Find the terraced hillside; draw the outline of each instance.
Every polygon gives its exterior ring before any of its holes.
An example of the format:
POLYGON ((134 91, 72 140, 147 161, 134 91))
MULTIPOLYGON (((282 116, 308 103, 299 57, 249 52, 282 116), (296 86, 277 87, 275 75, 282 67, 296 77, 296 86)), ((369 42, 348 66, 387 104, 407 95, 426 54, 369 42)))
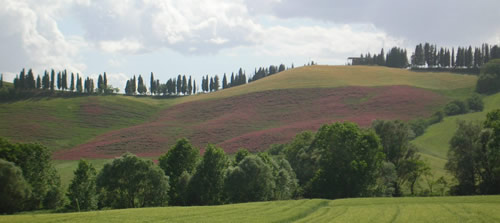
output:
POLYGON ((350 120, 366 126, 376 119, 400 119, 407 120, 430 115, 452 98, 461 97, 470 93, 477 77, 444 73, 417 73, 404 70, 381 67, 347 66, 310 66, 290 70, 241 86, 219 91, 214 93, 170 99, 158 99, 115 96, 105 96, 28 100, 4 103, 0 103, 0 135, 17 141, 38 141, 57 150, 56 159, 101 158, 114 157, 126 151, 133 152, 143 156, 155 156, 162 153, 180 137, 188 137, 198 146, 202 147, 208 143, 216 143, 222 146, 226 151, 231 152, 241 147, 246 147, 252 150, 262 150, 268 148, 269 144, 289 141, 297 133, 304 130, 315 130, 322 124, 330 122, 350 120))
POLYGON ((500 222, 500 196, 470 196, 468 197, 438 197, 416 198, 368 198, 329 200, 303 200, 260 202, 215 206, 193 207, 170 207, 114 210, 61 214, 32 214, 5 216, 0 216, 0 222, 7 222, 11 223, 22 222, 44 223, 53 222, 63 223, 68 222, 76 223, 83 222, 118 222, 122 223, 131 222, 382 222, 500 222))

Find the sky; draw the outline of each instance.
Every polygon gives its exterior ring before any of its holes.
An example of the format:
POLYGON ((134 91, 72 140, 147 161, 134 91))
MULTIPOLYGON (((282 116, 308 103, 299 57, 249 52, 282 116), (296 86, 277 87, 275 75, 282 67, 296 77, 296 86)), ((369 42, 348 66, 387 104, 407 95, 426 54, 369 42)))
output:
POLYGON ((108 83, 123 90, 126 80, 133 75, 142 75, 148 84, 151 71, 162 83, 180 74, 194 77, 199 85, 202 75, 221 75, 237 71, 241 66, 249 77, 256 67, 282 64, 300 66, 312 60, 319 64, 342 65, 346 63, 346 58, 368 52, 378 53, 383 47, 386 51, 394 46, 407 48, 411 52, 419 42, 428 42, 447 47, 456 46, 478 46, 482 43, 500 44, 500 1, 496 0, 355 0, 133 0, 0 0, 0 73, 4 73, 4 80, 10 81, 24 68, 33 68, 36 74, 42 74, 45 69, 66 70, 95 78, 100 74, 107 72, 108 83))

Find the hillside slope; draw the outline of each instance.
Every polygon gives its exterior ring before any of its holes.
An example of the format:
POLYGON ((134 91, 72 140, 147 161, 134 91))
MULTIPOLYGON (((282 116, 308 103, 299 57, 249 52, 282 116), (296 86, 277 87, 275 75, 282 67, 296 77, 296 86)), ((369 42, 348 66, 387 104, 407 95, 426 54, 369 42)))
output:
POLYGON ((311 200, 301 200, 260 202, 215 206, 193 207, 175 207, 153 208, 129 209, 60 214, 35 214, 0 216, 0 222, 7 222, 11 223, 22 222, 44 223, 49 222, 70 222, 74 223, 85 222, 118 222, 122 223, 131 222, 498 222, 500 218, 500 196, 471 196, 467 197, 438 197, 416 198, 369 198, 326 200, 315 199, 311 200))
POLYGON ((374 119, 395 119, 410 120, 416 118, 429 116, 457 94, 469 93, 477 77, 444 73, 417 73, 404 70, 379 67, 312 66, 294 69, 265 78, 249 84, 212 93, 173 99, 170 106, 160 112, 148 122, 141 124, 108 132, 74 148, 56 153, 56 159, 77 159, 81 157, 98 158, 114 157, 126 151, 133 152, 142 156, 156 156, 165 152, 179 137, 188 137, 197 147, 203 147, 208 143, 214 143, 221 146, 228 152, 233 152, 239 148, 244 147, 254 151, 267 149, 270 144, 287 142, 297 133, 304 130, 315 130, 323 124, 336 121, 353 121, 367 127, 374 119))
POLYGON ((437 173, 437 177, 446 175, 447 174, 444 169, 444 166, 447 160, 447 153, 449 149, 449 143, 457 128, 457 120, 461 120, 477 122, 483 122, 486 118, 487 113, 495 109, 500 109, 500 93, 498 93, 484 98, 485 107, 483 111, 461 115, 447 117, 441 122, 429 127, 423 135, 412 141, 417 146, 418 146, 424 158, 426 158, 431 165, 432 169, 437 173))
POLYGON ((242 146, 254 150, 263 150, 273 143, 282 143, 288 141, 297 133, 304 130, 315 130, 322 124, 330 122, 350 120, 366 126, 376 119, 400 119, 407 120, 428 116, 452 98, 469 94, 476 81, 476 76, 459 75, 447 73, 417 73, 406 70, 381 67, 351 66, 310 66, 293 69, 270 76, 248 84, 207 94, 169 99, 152 99, 147 97, 101 96, 23 100, 11 102, 0 102, 0 136, 14 140, 28 142, 33 141, 40 142, 59 152, 55 156, 61 159, 78 159, 82 157, 99 158, 114 157, 126 151, 134 152, 144 156, 155 156, 162 153, 180 137, 188 137, 198 146, 203 147, 208 143, 217 143, 230 153, 242 146))

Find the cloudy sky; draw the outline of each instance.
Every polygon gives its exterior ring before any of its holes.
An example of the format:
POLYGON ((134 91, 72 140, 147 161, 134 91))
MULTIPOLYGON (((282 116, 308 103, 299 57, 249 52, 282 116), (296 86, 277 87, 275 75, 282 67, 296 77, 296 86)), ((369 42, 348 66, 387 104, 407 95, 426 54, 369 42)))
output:
POLYGON ((10 81, 23 67, 33 68, 37 74, 48 68, 63 69, 94 77, 105 70, 112 85, 123 89, 127 78, 135 74, 145 75, 148 83, 150 71, 163 82, 178 74, 193 75, 200 84, 201 75, 231 73, 241 67, 252 74, 255 67, 284 63, 289 66, 293 63, 297 66, 313 60, 321 64, 345 64, 346 57, 368 52, 379 52, 382 47, 387 48, 394 46, 407 47, 410 52, 416 43, 427 41, 441 46, 478 45, 484 42, 500 44, 500 1, 496 0, 355 0, 126 0, 0 0, 0 72, 4 74, 4 80, 10 81))

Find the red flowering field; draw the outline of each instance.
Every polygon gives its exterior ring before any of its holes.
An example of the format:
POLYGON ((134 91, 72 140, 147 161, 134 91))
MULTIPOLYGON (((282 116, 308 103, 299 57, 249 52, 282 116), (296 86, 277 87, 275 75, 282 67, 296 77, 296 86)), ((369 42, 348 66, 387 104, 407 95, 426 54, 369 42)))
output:
POLYGON ((62 150, 55 153, 55 158, 68 160, 85 158, 108 158, 118 156, 127 151, 142 156, 155 156, 165 153, 168 149, 178 138, 186 137, 195 145, 202 148, 209 143, 217 144, 223 148, 226 152, 231 153, 242 147, 246 148, 252 151, 261 151, 267 149, 271 144, 288 142, 298 133, 305 130, 317 130, 321 125, 337 121, 351 121, 367 128, 375 119, 394 119, 409 120, 421 117, 428 117, 447 101, 446 97, 432 91, 408 86, 385 86, 383 87, 351 87, 308 89, 287 89, 256 92, 227 98, 198 101, 179 104, 159 112, 157 116, 150 121, 142 124, 105 133, 87 142, 69 150, 62 150))

